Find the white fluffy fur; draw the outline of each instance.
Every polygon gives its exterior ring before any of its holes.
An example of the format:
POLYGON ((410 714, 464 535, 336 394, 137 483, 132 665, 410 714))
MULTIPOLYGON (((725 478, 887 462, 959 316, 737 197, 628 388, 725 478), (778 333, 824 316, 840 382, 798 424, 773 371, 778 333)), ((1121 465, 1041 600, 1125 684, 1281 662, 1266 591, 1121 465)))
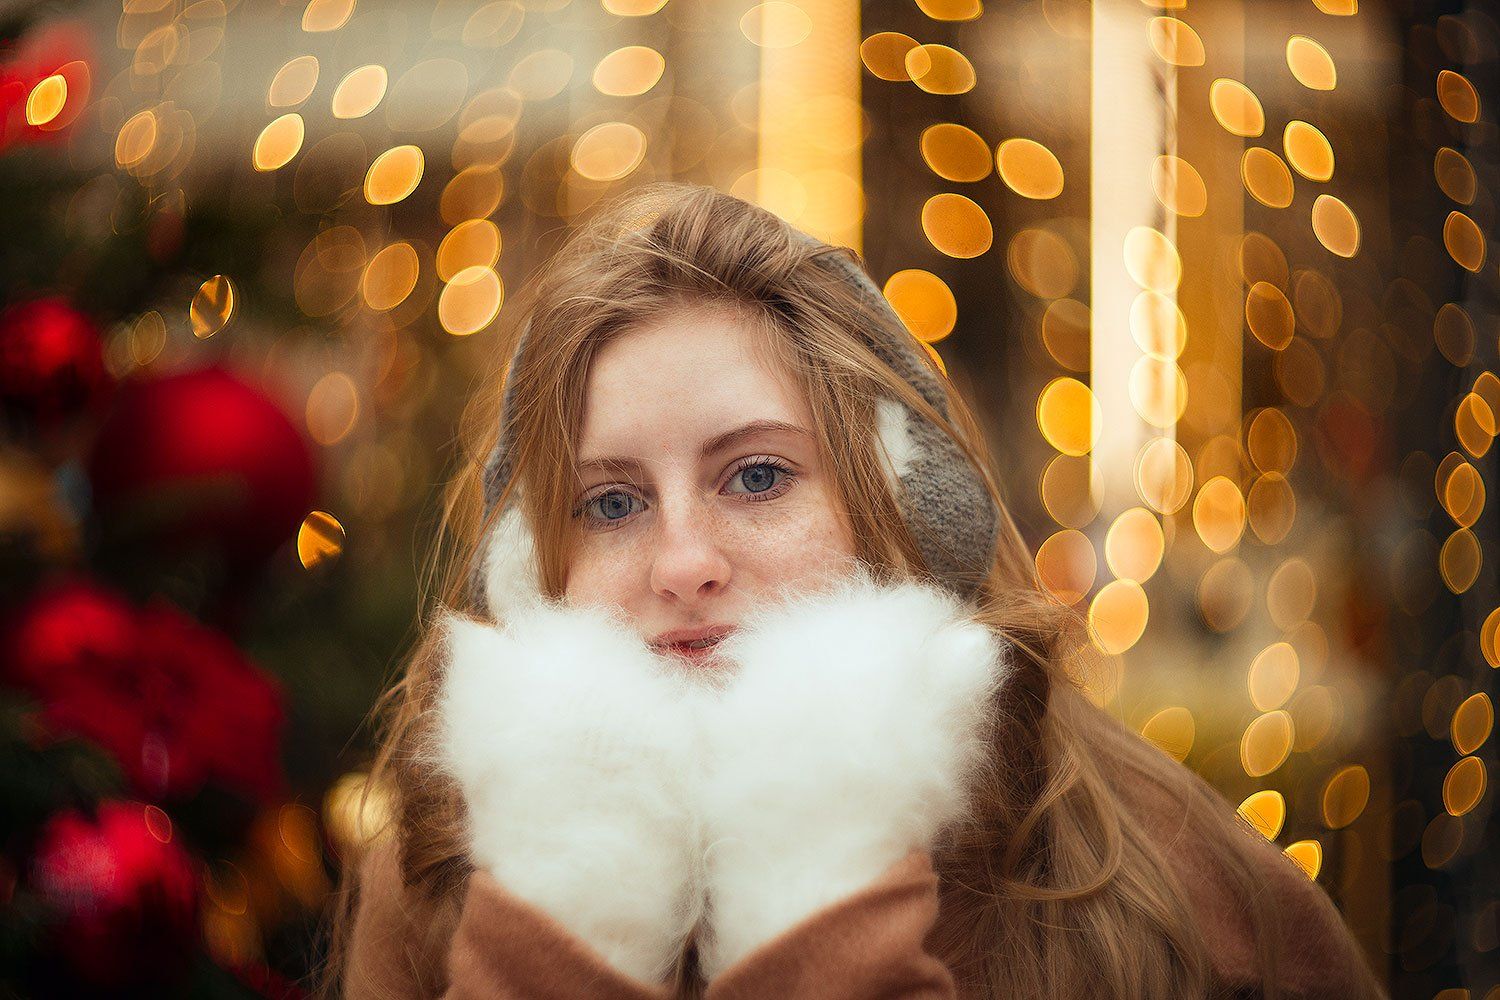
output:
POLYGON ((442 619, 449 648, 434 749, 438 764, 458 780, 470 808, 472 858, 511 890, 551 914, 628 975, 659 983, 708 906, 699 960, 710 978, 804 918, 867 885, 914 847, 924 846, 965 811, 967 784, 984 757, 981 724, 992 693, 1010 670, 1005 646, 948 592, 927 583, 878 584, 863 568, 814 594, 782 592, 750 614, 717 648, 727 667, 722 675, 686 672, 677 661, 656 656, 614 612, 576 608, 517 590, 499 591, 508 609, 503 628, 451 616, 442 619))
POLYGON ((660 981, 669 971, 702 910, 700 837, 688 790, 693 780, 697 690, 664 668, 664 663, 613 613, 532 600, 502 628, 450 615, 443 620, 449 654, 440 699, 436 754, 443 769, 457 779, 469 806, 472 858, 512 892, 550 914, 626 974, 650 982, 660 981))
POLYGON ((887 477, 893 488, 899 487, 898 479, 910 471, 917 450, 907 425, 907 412, 902 402, 882 395, 877 401, 877 425, 879 440, 885 452, 885 469, 887 477))
POLYGON ((780 602, 754 615, 718 647, 739 671, 720 698, 708 703, 707 778, 700 799, 707 849, 710 936, 700 953, 709 978, 804 918, 867 885, 915 847, 928 846, 940 829, 967 811, 967 784, 984 758, 982 723, 991 696, 1010 668, 1006 653, 990 629, 968 618, 958 600, 937 587, 915 583, 879 585, 861 570, 830 589, 780 602))
POLYGON ((535 600, 540 595, 540 582, 536 567, 534 539, 524 522, 517 490, 485 540, 483 575, 486 605, 497 619, 509 618, 510 610, 535 600))

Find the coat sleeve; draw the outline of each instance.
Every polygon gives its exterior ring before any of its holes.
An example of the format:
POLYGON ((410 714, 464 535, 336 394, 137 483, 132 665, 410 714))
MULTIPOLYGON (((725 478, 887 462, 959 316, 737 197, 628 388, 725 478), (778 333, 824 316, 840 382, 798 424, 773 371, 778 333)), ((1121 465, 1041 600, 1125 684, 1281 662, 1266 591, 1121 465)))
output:
POLYGON ((477 869, 470 877, 460 906, 449 908, 423 902, 402 886, 394 843, 372 846, 361 861, 358 899, 348 944, 348 957, 344 975, 343 1000, 611 1000, 669 1000, 668 988, 636 981, 614 969, 600 954, 541 910, 507 891, 487 872, 477 869))
POLYGON ((705 1000, 756 1000, 768 997, 796 1000, 953 1000, 957 996, 954 978, 944 963, 926 949, 924 942, 939 913, 938 879, 927 850, 914 850, 866 888, 812 915, 738 960, 709 984, 705 1000))

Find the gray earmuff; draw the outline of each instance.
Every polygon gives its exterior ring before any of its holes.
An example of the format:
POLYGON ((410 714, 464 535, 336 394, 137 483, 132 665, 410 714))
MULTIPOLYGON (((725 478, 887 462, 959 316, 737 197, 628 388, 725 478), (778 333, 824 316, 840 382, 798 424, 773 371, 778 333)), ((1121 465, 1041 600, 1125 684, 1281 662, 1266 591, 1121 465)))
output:
MULTIPOLYGON (((877 401, 877 431, 885 452, 887 473, 897 493, 900 509, 931 572, 939 582, 966 600, 972 597, 992 564, 1000 516, 984 484, 959 447, 940 429, 897 400, 887 397, 877 401)), ((875 355, 917 390, 946 419, 949 415, 945 393, 924 351, 864 269, 846 254, 826 253, 814 257, 812 262, 859 288, 862 308, 856 325, 875 355)), ((471 582, 474 593, 493 614, 540 593, 532 540, 518 503, 511 502, 493 528, 471 582)), ((507 373, 508 384, 502 403, 500 436, 485 462, 484 491, 486 522, 514 471, 511 459, 515 385, 508 373, 516 371, 528 338, 523 330, 507 373)), ((798 238, 815 247, 827 246, 798 231, 798 238)))

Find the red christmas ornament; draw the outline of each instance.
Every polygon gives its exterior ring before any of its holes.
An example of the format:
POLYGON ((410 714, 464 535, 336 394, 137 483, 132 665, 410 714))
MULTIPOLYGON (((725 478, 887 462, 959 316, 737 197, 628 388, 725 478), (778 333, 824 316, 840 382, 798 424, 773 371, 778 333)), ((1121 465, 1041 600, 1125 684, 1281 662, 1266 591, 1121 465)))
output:
POLYGON ((231 567, 241 572, 260 565, 279 547, 290 542, 313 501, 316 475, 310 448, 294 424, 268 396, 221 368, 213 367, 161 377, 125 381, 117 394, 115 406, 97 436, 88 466, 99 518, 137 542, 168 550, 207 542, 222 551, 231 567))
POLYGON ((79 578, 51 585, 34 596, 4 628, 0 678, 34 696, 41 705, 40 720, 49 733, 78 735, 99 745, 115 758, 139 794, 154 800, 186 799, 211 782, 264 805, 285 793, 285 777, 279 762, 279 740, 285 717, 280 690, 272 678, 255 668, 229 640, 160 600, 139 611, 113 592, 79 578))
POLYGON ((174 841, 170 820, 161 810, 133 801, 112 801, 101 804, 94 819, 72 809, 56 815, 43 827, 32 865, 32 882, 39 894, 61 914, 62 921, 55 931, 54 946, 72 974, 95 987, 112 988, 167 983, 183 974, 196 944, 198 912, 197 873, 189 854, 174 841))
POLYGON ((43 431, 51 431, 67 420, 85 412, 97 410, 106 399, 113 380, 104 365, 99 333, 92 322, 63 298, 56 296, 15 304, 0 314, 0 399, 7 408, 43 431))

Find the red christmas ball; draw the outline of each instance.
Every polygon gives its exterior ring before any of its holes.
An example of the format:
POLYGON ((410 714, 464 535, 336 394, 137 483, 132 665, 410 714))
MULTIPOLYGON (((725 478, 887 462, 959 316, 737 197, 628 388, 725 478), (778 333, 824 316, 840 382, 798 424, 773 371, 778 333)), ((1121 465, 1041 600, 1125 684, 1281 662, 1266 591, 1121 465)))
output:
POLYGON ((220 549, 234 569, 245 570, 263 563, 278 547, 291 541, 315 496, 315 468, 309 445, 291 420, 266 394, 217 366, 159 377, 130 380, 121 385, 113 408, 97 436, 88 466, 98 515, 107 528, 118 529, 132 541, 167 550, 207 543, 220 549))
POLYGON ((160 810, 131 800, 102 802, 93 818, 73 809, 53 816, 42 829, 32 864, 32 883, 40 895, 62 918, 54 933, 53 946, 66 963, 69 972, 93 986, 108 988, 168 983, 181 976, 196 945, 198 908, 197 873, 191 857, 174 839, 170 819, 160 810))
POLYGON ((280 688, 221 633, 202 625, 162 600, 139 610, 118 595, 82 578, 65 579, 40 590, 8 620, 0 634, 0 678, 36 698, 45 733, 79 736, 100 746, 116 760, 138 794, 159 801, 189 799, 210 783, 264 805, 285 794, 285 776, 280 763, 279 744, 285 716, 280 688))
POLYGON ((43 431, 50 431, 75 416, 99 409, 114 382, 105 367, 99 335, 92 321, 61 297, 50 297, 15 304, 0 314, 0 397, 6 408, 43 431))

